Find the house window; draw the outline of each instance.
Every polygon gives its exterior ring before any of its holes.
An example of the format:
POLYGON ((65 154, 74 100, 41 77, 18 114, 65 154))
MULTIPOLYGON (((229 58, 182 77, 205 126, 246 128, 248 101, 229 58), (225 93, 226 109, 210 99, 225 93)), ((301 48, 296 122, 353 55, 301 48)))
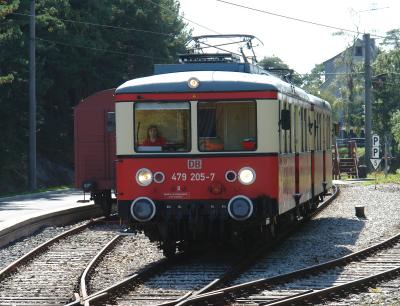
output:
POLYGON ((355 49, 355 56, 363 56, 363 51, 362 46, 356 46, 355 49))

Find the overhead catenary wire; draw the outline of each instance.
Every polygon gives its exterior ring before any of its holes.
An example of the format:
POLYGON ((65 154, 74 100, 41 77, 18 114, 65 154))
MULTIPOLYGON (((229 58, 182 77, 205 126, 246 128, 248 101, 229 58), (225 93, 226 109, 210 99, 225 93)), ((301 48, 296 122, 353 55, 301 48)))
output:
POLYGON ((36 37, 36 40, 44 41, 45 42, 52 43, 65 46, 79 48, 87 49, 97 51, 111 53, 122 55, 124 55, 134 57, 139 57, 153 59, 165 60, 165 58, 161 58, 147 55, 137 54, 111 50, 107 49, 102 49, 98 48, 79 45, 63 42, 36 37))
MULTIPOLYGON (((181 15, 180 16, 181 18, 200 27, 216 34, 222 34, 206 26, 200 24, 181 15)), ((160 4, 155 2, 151 0, 145 0, 148 2, 152 3, 152 4, 157 6, 161 8, 170 12, 174 12, 173 10, 160 4)))
MULTIPOLYGON (((100 27, 108 29, 112 29, 128 31, 133 31, 151 34, 167 36, 168 37, 174 38, 176 35, 172 33, 165 33, 152 31, 133 28, 122 27, 118 26, 96 23, 68 19, 58 18, 56 19, 66 22, 86 25, 100 27)), ((105 52, 124 55, 135 56, 158 59, 164 60, 164 59, 141 55, 131 54, 123 52, 104 49, 100 49, 91 47, 87 47, 80 45, 73 45, 63 42, 43 39, 39 38, 39 40, 56 43, 57 44, 74 47, 83 48, 105 52)), ((202 25, 181 15, 178 15, 183 19, 207 30, 217 34, 222 34, 212 29, 202 25)), ((150 2, 154 5, 158 6, 161 8, 170 12, 175 12, 169 8, 154 2, 150 0, 145 0, 150 2)), ((14 12, 9 14, 11 15, 20 16, 31 17, 31 14, 17 13, 14 12)), ((38 18, 37 14, 34 18, 38 18)))
MULTIPOLYGON (((213 33, 218 35, 222 35, 223 34, 219 32, 206 26, 200 24, 196 22, 181 15, 180 16, 181 18, 191 23, 209 31, 213 33)), ((151 0, 145 0, 161 8, 170 12, 175 12, 169 8, 162 5, 151 0)), ((227 51, 226 50, 211 46, 209 44, 208 47, 218 49, 223 51, 227 51)), ((238 54, 234 52, 231 52, 237 55, 242 56, 241 54, 238 54)), ((233 42, 235 41, 229 38, 230 41, 233 42)), ((207 45, 203 41, 202 43, 206 45, 207 45)), ((229 50, 228 52, 230 52, 229 50)), ((247 59, 247 56, 246 57, 247 59)))
MULTIPOLYGON (((81 24, 92 26, 100 27, 104 28, 121 30, 128 31, 133 31, 151 34, 167 36, 168 37, 173 37, 176 35, 172 33, 165 33, 159 32, 140 29, 123 27, 111 25, 102 24, 89 22, 73 20, 69 19, 65 19, 57 17, 57 19, 65 22, 81 24)), ((30 14, 18 13, 10 13, 10 15, 14 15, 30 17, 31 16, 30 14)), ((40 16, 36 15, 36 19, 40 16)))
MULTIPOLYGON (((355 34, 360 34, 360 32, 358 31, 353 30, 325 24, 315 22, 303 19, 288 16, 268 11, 255 8, 223 0, 216 0, 216 1, 230 5, 261 13, 270 15, 295 21, 305 23, 312 25, 331 29, 339 31, 352 33, 355 34)), ((385 38, 387 37, 375 34, 370 35, 379 38, 385 38)))

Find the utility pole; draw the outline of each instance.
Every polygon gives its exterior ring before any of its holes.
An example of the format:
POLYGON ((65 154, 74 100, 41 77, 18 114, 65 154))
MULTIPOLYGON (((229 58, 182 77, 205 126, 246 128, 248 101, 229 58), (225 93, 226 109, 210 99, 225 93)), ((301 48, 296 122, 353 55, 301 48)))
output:
POLYGON ((370 162, 372 150, 371 140, 372 134, 371 135, 372 128, 372 121, 371 117, 372 111, 372 89, 371 91, 372 84, 371 63, 370 65, 371 59, 371 53, 370 34, 365 34, 363 35, 365 54, 364 68, 365 86, 365 161, 369 171, 371 170, 371 166, 370 162))
POLYGON ((36 71, 35 58, 35 0, 30 0, 30 22, 29 24, 30 32, 29 73, 29 188, 32 192, 37 189, 36 169, 36 76, 35 69, 36 71))

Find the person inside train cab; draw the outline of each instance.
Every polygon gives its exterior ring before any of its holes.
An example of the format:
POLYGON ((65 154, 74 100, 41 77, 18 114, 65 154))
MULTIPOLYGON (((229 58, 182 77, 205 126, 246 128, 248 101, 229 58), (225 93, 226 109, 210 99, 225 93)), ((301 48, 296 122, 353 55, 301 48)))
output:
POLYGON ((141 145, 144 146, 164 146, 166 143, 166 139, 161 136, 160 135, 157 126, 153 125, 150 125, 147 131, 147 137, 141 145))

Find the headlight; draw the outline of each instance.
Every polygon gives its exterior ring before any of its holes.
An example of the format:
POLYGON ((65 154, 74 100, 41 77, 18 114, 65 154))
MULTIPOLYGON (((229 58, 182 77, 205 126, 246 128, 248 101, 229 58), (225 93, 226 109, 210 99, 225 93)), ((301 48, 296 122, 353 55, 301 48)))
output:
POLYGON ((252 202, 248 197, 241 195, 233 197, 229 202, 228 207, 228 212, 229 214, 234 220, 241 221, 248 219, 252 214, 253 212, 253 206, 252 202))
POLYGON ((136 180, 139 185, 143 186, 147 186, 151 184, 153 180, 153 176, 152 172, 149 169, 143 168, 139 170, 138 170, 136 174, 136 180))
POLYGON ((145 222, 151 220, 154 216, 156 212, 156 208, 154 202, 150 199, 146 197, 139 197, 133 201, 130 210, 131 214, 134 219, 140 222, 145 222))
POLYGON ((245 168, 240 169, 238 173, 238 178, 241 183, 245 185, 248 185, 253 184, 256 178, 256 174, 254 170, 252 168, 248 167, 243 167, 245 168))

